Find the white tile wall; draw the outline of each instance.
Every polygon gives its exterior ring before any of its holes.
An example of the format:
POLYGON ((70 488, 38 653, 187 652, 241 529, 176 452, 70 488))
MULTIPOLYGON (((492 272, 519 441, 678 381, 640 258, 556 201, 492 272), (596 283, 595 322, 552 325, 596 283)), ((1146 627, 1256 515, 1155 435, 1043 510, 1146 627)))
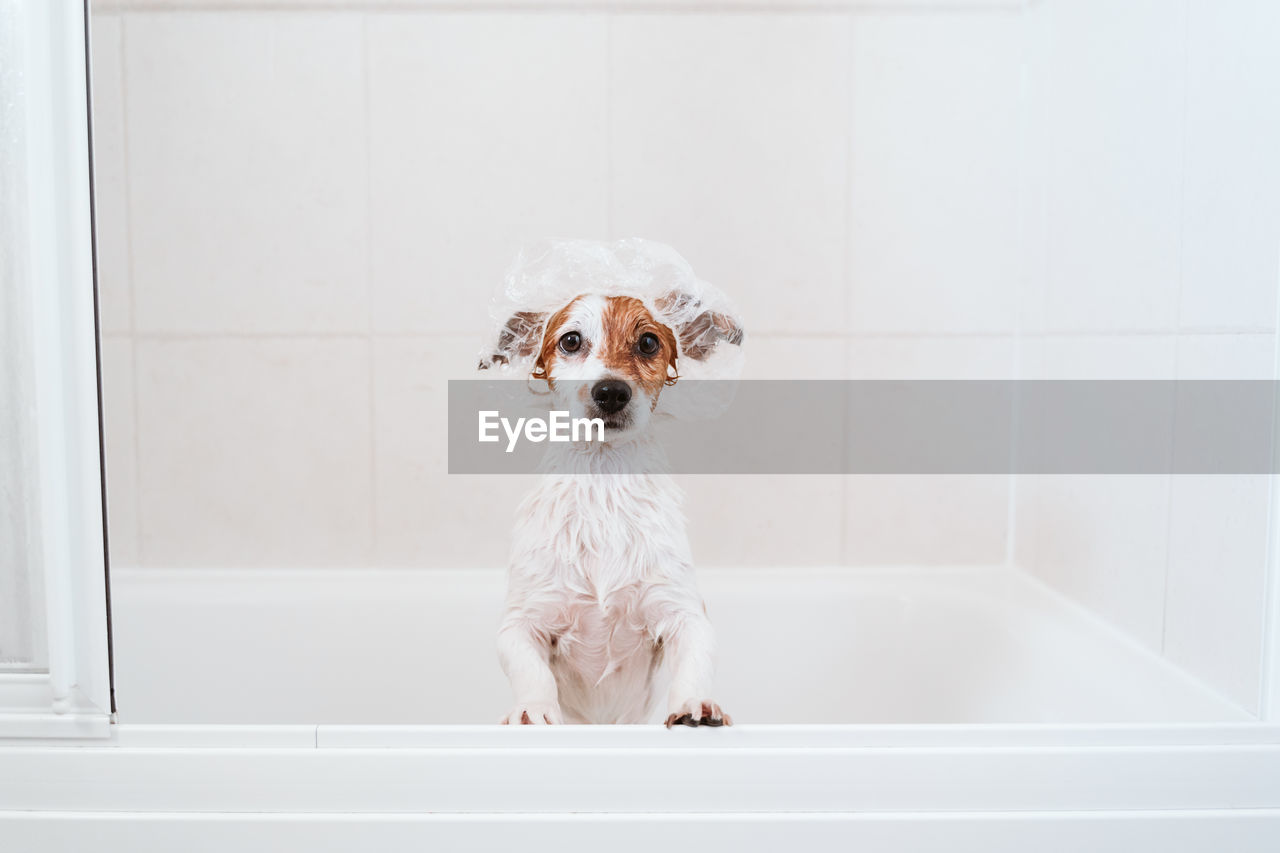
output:
POLYGON ((395 567, 460 567, 505 565, 516 505, 536 482, 532 476, 448 475, 447 430, 448 379, 475 379, 477 339, 469 336, 378 338, 374 353, 374 437, 376 489, 376 554, 379 564, 395 567))
POLYGON ((853 26, 849 329, 856 332, 942 333, 1012 332, 1016 326, 1018 276, 1021 268, 1018 210, 1021 157, 1020 101, 1022 50, 1021 18, 1016 13, 905 15, 889 13, 856 16, 853 26))
POLYGON ((481 327, 488 298, 523 240, 554 236, 607 238, 608 153, 607 124, 607 18, 561 14, 522 16, 497 13, 468 15, 377 15, 368 17, 370 199, 375 328, 380 332, 430 332, 456 334, 481 327))
POLYGON ((704 475, 678 477, 686 493, 685 511, 694 559, 699 565, 732 567, 825 566, 840 565, 844 499, 840 477, 820 475, 704 475))
MULTIPOLYGON (((1259 711, 1259 684, 1263 638, 1268 526, 1270 515, 1270 477, 1258 475, 1213 475, 1173 477, 1170 496, 1169 549, 1163 651, 1171 661, 1192 671, 1252 713, 1259 711)), ((1273 334, 1231 335, 1183 335, 1178 342, 1178 378, 1197 380, 1223 379, 1264 380, 1275 376, 1276 340, 1273 334)))
POLYGON ((127 336, 109 336, 102 340, 103 436, 105 445, 108 511, 108 531, 112 565, 126 567, 138 565, 138 514, 135 401, 134 386, 134 342, 127 336))
POLYGON ((849 20, 845 15, 618 15, 612 21, 611 56, 612 233, 617 236, 646 236, 669 242, 684 252, 699 274, 734 294, 750 326, 760 334, 842 333, 845 299, 845 214, 847 169, 849 20))
MULTIPOLYGON (((370 311, 377 334, 445 334, 480 325, 484 302, 519 238, 549 233, 590 234, 603 223, 615 233, 646 233, 674 240, 739 298, 751 323, 751 376, 844 375, 844 295, 851 25, 845 15, 623 15, 309 15, 210 13, 197 15, 127 14, 129 134, 138 137, 128 176, 140 187, 143 222, 132 240, 145 268, 138 272, 139 332, 152 345, 188 334, 235 336, 360 331, 370 311), (371 294, 342 288, 298 311, 295 289, 265 283, 261 240, 225 241, 217 264, 202 245, 212 230, 158 211, 194 193, 215 227, 242 225, 242 200, 293 196, 314 179, 321 158, 291 163, 291 143, 339 114, 350 120, 328 141, 327 160, 352 159, 368 144, 368 206, 342 205, 352 232, 367 228, 371 294), (345 77, 332 109, 301 122, 286 103, 273 139, 249 138, 281 97, 280 79, 309 96, 302 74, 314 76, 311 90, 328 85, 330 73, 345 77), (712 204, 749 178, 762 194, 740 210, 712 204), (153 269, 202 257, 195 281, 151 274, 153 269), (707 207, 738 218, 732 232, 704 213, 707 207), (244 156, 257 157, 258 172, 231 172, 244 156), (331 45, 338 61, 318 72, 319 57, 331 45), (760 336, 779 329, 797 332, 787 340, 760 336), (367 123, 353 103, 367 96, 367 123), (179 167, 194 158, 200 166, 189 175, 179 167), (153 229, 165 229, 174 240, 154 239, 153 229), (352 77, 369 90, 352 92, 352 77)), ((377 339, 373 385, 389 416, 377 426, 376 561, 383 564, 490 564, 506 528, 486 512, 449 518, 461 501, 434 501, 442 486, 429 460, 413 465, 415 418, 430 419, 412 353, 434 360, 450 340, 377 339), (495 543, 491 553, 432 538, 442 529, 459 541, 495 543)), ((846 485, 826 478, 775 478, 767 487, 723 489, 713 484, 691 485, 695 544, 710 562, 840 561, 846 485), (745 538, 726 534, 751 513, 773 519, 745 538), (784 530, 809 543, 799 556, 784 530)), ((955 20, 931 37, 937 50, 953 35, 978 36, 984 28, 955 20)), ((351 268, 355 251, 314 263, 327 273, 351 268)), ((900 69, 929 66, 931 51, 916 51, 900 69)), ((994 43, 1009 47, 1009 18, 1000 16, 994 43)), ((975 139, 991 139, 993 122, 983 121, 975 139)), ((910 364, 913 344, 890 345, 910 364)), ((304 221, 334 227, 325 210, 304 221)), ((273 255, 264 269, 274 273, 284 261, 273 255)), ((1002 95, 997 111, 1004 120, 1010 104, 1002 95)), ((358 285, 363 269, 340 278, 358 285)), ((363 172, 341 168, 359 184, 363 172)), ((340 241, 318 240, 331 253, 340 241)))
POLYGON ((1005 475, 854 475, 846 478, 845 542, 842 562, 855 566, 998 566, 1006 562, 1009 477, 1005 475))
POLYGON ((136 329, 150 333, 300 333, 366 331, 369 323, 366 274, 364 91, 360 16, 343 14, 143 13, 124 17, 126 121, 136 329))
POLYGON ((972 336, 936 337, 918 336, 851 338, 848 347, 848 378, 862 380, 890 379, 895 380, 921 379, 936 380, 999 380, 1015 378, 1015 360, 1016 342, 1013 336, 972 336))
MULTIPOLYGON (((1044 151, 1028 175, 1029 282, 1023 300, 1024 339, 1019 347, 1020 376, 1036 378, 1272 378, 1275 374, 1275 301, 1280 272, 1280 168, 1270 155, 1280 123, 1280 55, 1269 49, 1277 15, 1275 5, 1245 1, 1164 3, 1132 0, 1124 3, 1044 3, 1033 7, 1027 19, 1033 45, 1031 151, 1044 151), (1066 337, 1035 337, 1043 331, 1077 333, 1066 337)), ((1245 707, 1257 710, 1269 488, 1263 476, 1020 478, 1015 491, 1017 562, 1147 643, 1245 707)))
POLYGON ((1183 328, 1272 329, 1275 325, 1277 284, 1280 280, 1280 156, 1280 61, 1276 47, 1276 33, 1280 32, 1280 4, 1264 0, 1194 0, 1190 5, 1188 28, 1187 120, 1182 252, 1183 280, 1179 305, 1183 328))
MULTIPOLYGON (((1255 475, 1176 476, 1172 477, 1021 477, 1016 485, 1017 563, 1075 598, 1252 711, 1257 711, 1269 508, 1269 478, 1255 475)), ((1107 378, 1268 379, 1274 376, 1276 339, 1272 334, 1037 338, 1023 342, 1023 375, 1041 378, 1107 378)))
POLYGON ((1018 343, 1018 378, 1032 380, 1171 380, 1176 378, 1177 337, 1173 335, 1133 335, 1025 336, 1018 343))
MULTIPOLYGON (((1083 604, 1154 649, 1161 649, 1168 536, 1170 476, 1086 475, 1063 476, 1019 476, 1015 484, 1015 563, 1083 604)), ((1172 335, 1111 335, 1025 338, 1020 343, 1020 377, 1027 379, 1076 379, 1091 380, 1174 379, 1176 367, 1176 337, 1172 335)))
POLYGON ((843 336, 782 336, 758 334, 749 328, 744 348, 745 362, 741 379, 772 381, 790 379, 815 380, 837 380, 847 378, 847 361, 850 342, 843 336))
POLYGON ((1034 159, 1037 186, 1043 189, 1028 229, 1042 229, 1043 256, 1029 259, 1034 274, 1024 298, 1024 328, 1033 331, 1090 331, 1171 330, 1177 327, 1185 85, 1186 0, 1073 0, 1069 2, 1051 1, 1030 6, 1030 98, 1040 105, 1035 114, 1046 125, 1035 132, 1044 147, 1034 159))
POLYGON ((1266 476, 1225 475, 1187 476, 1173 478, 1169 522, 1170 540, 1162 652, 1174 663, 1191 671, 1249 711, 1258 714, 1265 609, 1267 524, 1270 516, 1270 478, 1266 476))
POLYGON ((132 330, 125 155, 122 62, 121 50, 122 28, 118 16, 95 16, 91 38, 92 58, 92 93, 94 104, 93 128, 95 193, 94 197, 98 253, 97 264, 100 295, 100 322, 103 333, 127 333, 132 330))
MULTIPOLYGON (((845 478, 845 506, 843 563, 868 566, 899 565, 989 565, 1005 563, 1008 546, 1008 510, 1010 478, 1005 475, 894 476, 860 475, 845 478)), ((1011 336, 975 336, 971 337, 911 337, 853 338, 849 345, 848 378, 864 380, 900 379, 985 380, 1013 378, 1015 339, 1011 336)))
POLYGON ((1177 339, 1177 374, 1179 379, 1198 380, 1224 379, 1233 380, 1264 380, 1275 378, 1277 358, 1276 350, 1277 340, 1274 333, 1259 334, 1214 334, 1210 335, 1182 334, 1177 339))
MULTIPOLYGON (((687 496, 685 507, 694 557, 700 565, 736 566, 835 565, 842 562, 842 532, 845 498, 842 477, 821 475, 706 475, 677 477, 687 496)), ((744 379, 757 380, 804 379, 833 380, 845 377, 846 341, 842 338, 749 336, 744 379)))
POLYGON ((1060 475, 1055 476, 1019 476, 1016 485, 1016 564, 1073 598, 1152 649, 1161 650, 1168 537, 1170 476, 1060 475))
POLYGON ((336 338, 144 340, 136 348, 141 533, 140 562, 147 566, 360 566, 372 562, 372 494, 370 353, 365 339, 336 338))

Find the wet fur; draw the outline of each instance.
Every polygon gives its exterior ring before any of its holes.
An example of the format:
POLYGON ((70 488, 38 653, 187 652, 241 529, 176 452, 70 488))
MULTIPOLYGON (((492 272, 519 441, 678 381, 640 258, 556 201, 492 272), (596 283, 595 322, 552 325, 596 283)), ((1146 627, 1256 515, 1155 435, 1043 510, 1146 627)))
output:
POLYGON ((558 408, 567 408, 574 417, 593 415, 589 384, 602 379, 626 380, 634 394, 617 426, 606 429, 606 441, 549 445, 545 478, 518 510, 509 573, 506 609, 498 640, 500 658, 517 700, 502 722, 513 724, 601 723, 646 723, 664 712, 668 725, 727 725, 731 721, 710 698, 715 639, 695 580, 681 505, 684 496, 668 475, 656 472, 663 469, 662 455, 649 429, 650 417, 664 386, 677 379, 677 331, 659 324, 641 301, 628 297, 580 296, 547 318, 533 374, 547 380, 558 408), (569 330, 580 332, 583 344, 577 353, 564 353, 557 344, 569 330), (659 352, 646 356, 635 344, 646 331, 659 338, 659 352))

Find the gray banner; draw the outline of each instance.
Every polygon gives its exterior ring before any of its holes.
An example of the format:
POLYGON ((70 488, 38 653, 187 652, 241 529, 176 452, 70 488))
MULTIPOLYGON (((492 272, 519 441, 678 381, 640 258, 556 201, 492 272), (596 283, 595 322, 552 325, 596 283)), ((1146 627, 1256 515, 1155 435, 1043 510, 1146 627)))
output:
MULTIPOLYGON (((1270 474, 1276 471, 1274 456, 1276 381, 789 381, 681 382, 663 391, 653 432, 665 453, 667 471, 689 474, 1270 474)), ((536 473, 551 446, 550 433, 570 434, 567 414, 547 426, 547 437, 535 442, 541 428, 528 432, 529 418, 550 422, 551 398, 534 383, 497 380, 449 381, 449 473, 536 473), (487 414, 488 434, 499 439, 480 442, 482 412, 487 414)))

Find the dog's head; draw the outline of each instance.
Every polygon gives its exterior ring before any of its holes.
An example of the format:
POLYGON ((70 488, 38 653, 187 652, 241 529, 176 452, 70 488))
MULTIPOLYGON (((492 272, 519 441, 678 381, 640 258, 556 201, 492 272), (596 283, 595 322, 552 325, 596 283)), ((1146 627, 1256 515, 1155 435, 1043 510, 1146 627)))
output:
POLYGON ((568 411, 573 418, 599 418, 604 421, 606 441, 626 440, 646 430, 664 387, 677 382, 682 359, 704 360, 720 340, 740 345, 744 334, 733 319, 722 313, 699 310, 695 299, 678 291, 662 296, 652 310, 640 299, 629 295, 581 294, 551 313, 520 312, 512 316, 503 327, 495 347, 481 368, 533 357, 531 377, 547 381, 556 408, 568 411), (673 327, 658 319, 672 316, 683 318, 673 327))

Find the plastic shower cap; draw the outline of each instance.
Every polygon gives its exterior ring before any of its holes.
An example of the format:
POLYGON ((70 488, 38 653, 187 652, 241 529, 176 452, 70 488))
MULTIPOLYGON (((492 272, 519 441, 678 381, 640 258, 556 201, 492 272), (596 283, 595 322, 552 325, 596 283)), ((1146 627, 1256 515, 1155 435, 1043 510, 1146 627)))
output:
POLYGON ((739 315, 721 291, 697 277, 686 260, 666 244, 634 238, 610 242, 579 240, 544 242, 525 247, 517 256, 490 306, 494 326, 488 347, 481 352, 480 369, 492 368, 512 377, 528 378, 541 345, 548 317, 580 295, 627 296, 639 299, 659 322, 671 328, 677 340, 677 365, 680 376, 699 379, 736 379, 744 363, 740 345, 745 335, 739 315))

